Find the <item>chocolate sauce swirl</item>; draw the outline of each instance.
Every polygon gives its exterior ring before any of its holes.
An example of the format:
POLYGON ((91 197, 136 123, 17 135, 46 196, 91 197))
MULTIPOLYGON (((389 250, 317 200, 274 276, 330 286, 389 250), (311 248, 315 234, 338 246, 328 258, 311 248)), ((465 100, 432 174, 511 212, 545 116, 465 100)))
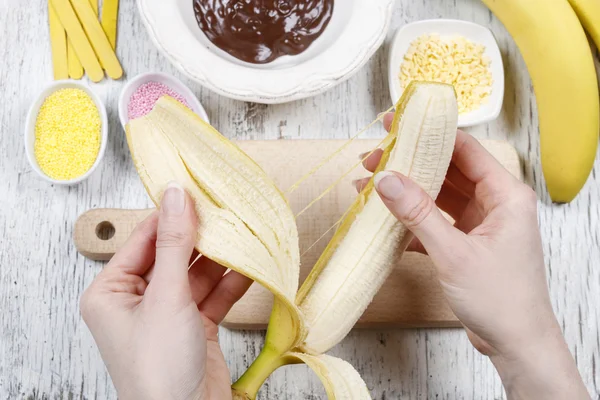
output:
POLYGON ((239 59, 250 63, 261 64, 268 63, 284 55, 296 55, 303 52, 323 33, 331 19, 333 8, 333 0, 193 0, 194 11, 199 27, 213 44, 239 59))

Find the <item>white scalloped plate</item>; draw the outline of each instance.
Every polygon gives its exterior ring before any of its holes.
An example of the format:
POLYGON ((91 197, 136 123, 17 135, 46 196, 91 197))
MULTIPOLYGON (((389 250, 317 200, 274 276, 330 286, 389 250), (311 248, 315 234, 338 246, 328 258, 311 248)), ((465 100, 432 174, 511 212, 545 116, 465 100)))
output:
POLYGON ((257 65, 243 62, 232 57, 215 46, 206 38, 196 23, 192 0, 137 0, 142 19, 152 39, 165 56, 180 70, 204 86, 222 95, 239 100, 273 104, 291 101, 316 95, 323 92, 349 78, 360 69, 381 45, 388 31, 394 0, 336 0, 332 18, 324 33, 301 55, 282 57, 269 64, 257 65))

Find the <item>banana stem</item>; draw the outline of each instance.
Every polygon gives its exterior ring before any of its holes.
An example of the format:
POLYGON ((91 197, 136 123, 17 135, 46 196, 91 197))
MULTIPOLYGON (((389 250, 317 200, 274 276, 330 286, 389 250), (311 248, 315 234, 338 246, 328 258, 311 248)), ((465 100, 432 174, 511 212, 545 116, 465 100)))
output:
POLYGON ((254 400, 260 388, 265 381, 277 368, 294 362, 294 361, 270 347, 265 347, 256 359, 248 369, 232 386, 233 400, 254 400))

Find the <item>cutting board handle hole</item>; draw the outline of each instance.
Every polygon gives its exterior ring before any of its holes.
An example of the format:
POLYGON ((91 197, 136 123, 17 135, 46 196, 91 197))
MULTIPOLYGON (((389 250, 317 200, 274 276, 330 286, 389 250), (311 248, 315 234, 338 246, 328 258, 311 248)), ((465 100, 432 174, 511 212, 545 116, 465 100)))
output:
POLYGON ((101 240, 106 241, 111 239, 115 234, 115 228, 114 226, 111 222, 105 221, 99 223, 96 227, 96 236, 101 240))

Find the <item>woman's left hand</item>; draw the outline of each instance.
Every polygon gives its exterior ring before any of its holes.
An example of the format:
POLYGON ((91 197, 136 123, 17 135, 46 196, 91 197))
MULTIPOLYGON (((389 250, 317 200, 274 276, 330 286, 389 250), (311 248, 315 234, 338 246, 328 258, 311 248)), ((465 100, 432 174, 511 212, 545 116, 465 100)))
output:
POLYGON ((122 249, 118 252, 85 292, 81 300, 81 313, 93 335, 116 388, 120 399, 231 399, 230 375, 218 342, 218 325, 230 309, 248 289, 253 281, 235 272, 226 273, 225 268, 203 257, 189 267, 196 255, 194 248, 198 223, 193 201, 178 184, 170 184, 164 195, 160 209, 152 214, 136 228, 122 249))

